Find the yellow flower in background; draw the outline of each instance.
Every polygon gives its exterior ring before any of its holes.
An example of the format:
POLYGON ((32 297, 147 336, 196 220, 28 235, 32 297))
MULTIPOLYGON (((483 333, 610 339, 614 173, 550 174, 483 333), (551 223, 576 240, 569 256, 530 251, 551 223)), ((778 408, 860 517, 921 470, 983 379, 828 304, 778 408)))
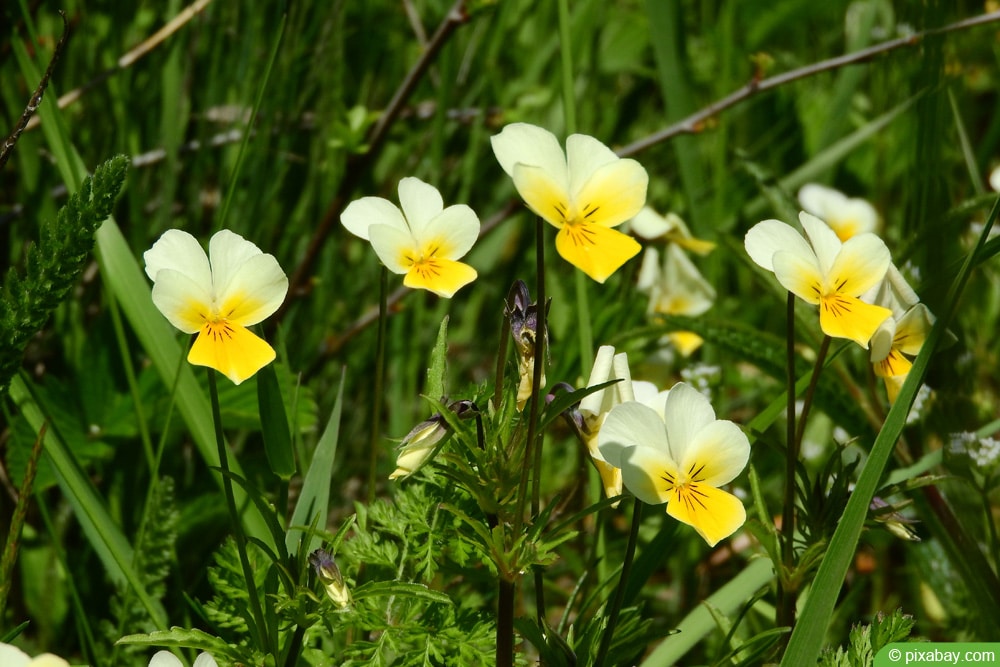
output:
MULTIPOLYGON (((648 294, 650 299, 647 312, 650 316, 665 315, 698 316, 710 309, 716 297, 715 289, 707 282, 679 245, 671 244, 665 248, 662 264, 657 248, 650 247, 646 249, 638 278, 637 289, 648 294)), ((675 331, 666 336, 683 356, 688 357, 702 345, 703 339, 695 333, 687 331, 675 331)))
POLYGON ((736 531, 746 520, 745 508, 737 497, 719 488, 733 480, 745 467, 749 458, 750 446, 746 435, 731 421, 717 419, 708 399, 687 384, 678 383, 666 393, 665 399, 661 393, 651 400, 626 402, 614 407, 607 416, 598 437, 600 452, 609 463, 620 468, 624 486, 643 502, 653 505, 667 503, 666 512, 679 521, 692 526, 711 547, 736 531))
POLYGON ((858 198, 851 198, 839 191, 819 184, 806 184, 799 190, 798 197, 802 209, 826 222, 843 242, 856 235, 875 231, 878 221, 878 214, 875 208, 866 200, 858 198))
POLYGON ((513 179, 515 187, 530 209, 557 229, 556 248, 561 256, 593 279, 602 283, 627 261, 636 255, 642 247, 634 239, 613 229, 638 214, 645 202, 648 176, 644 168, 635 160, 622 159, 595 138, 575 133, 567 139, 565 153, 554 135, 543 128, 523 123, 509 124, 491 139, 493 150, 502 168, 513 179))
POLYGON ((0 664, 4 667, 69 667, 69 663, 64 659, 50 653, 46 653, 33 658, 29 656, 20 649, 14 646, 0 642, 0 664))
POLYGON ((146 274, 154 281, 152 300, 161 313, 177 328, 186 333, 198 335, 187 356, 191 364, 215 368, 238 385, 276 358, 272 346, 247 329, 272 314, 279 308, 287 293, 288 282, 276 259, 242 237, 228 230, 221 230, 210 239, 208 256, 194 236, 179 230, 168 230, 144 255, 146 274))
POLYGON ((883 241, 872 233, 859 234, 842 243, 830 227, 811 214, 802 211, 799 218, 808 237, 808 242, 794 228, 778 220, 765 220, 751 228, 745 238, 745 247, 752 260, 763 268, 774 273, 780 284, 806 302, 820 307, 820 327, 827 336, 852 339, 866 349, 874 331, 892 314, 889 309, 864 302, 858 297, 882 281, 890 264, 890 254, 883 241))
POLYGON ((708 254, 716 247, 715 243, 694 237, 683 220, 677 215, 671 212, 662 217, 647 205, 630 221, 629 226, 630 231, 644 239, 652 241, 662 239, 670 243, 674 243, 687 250, 703 256, 708 254))
POLYGON ((351 202, 341 215, 341 222, 349 232, 371 243, 380 260, 393 273, 404 275, 404 285, 413 289, 424 289, 449 299, 462 287, 474 281, 478 274, 471 266, 457 261, 471 249, 478 237, 480 228, 479 220, 472 208, 461 204, 444 207, 440 191, 415 177, 406 177, 399 182, 398 191, 401 209, 384 198, 366 197, 351 202))

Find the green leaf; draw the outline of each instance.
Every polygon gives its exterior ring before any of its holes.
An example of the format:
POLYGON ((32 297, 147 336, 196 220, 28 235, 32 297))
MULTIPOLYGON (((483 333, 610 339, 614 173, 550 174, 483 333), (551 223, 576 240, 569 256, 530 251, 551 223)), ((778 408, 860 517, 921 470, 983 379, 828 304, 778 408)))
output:
POLYGON ((330 483, 338 444, 344 385, 346 374, 346 369, 342 374, 337 396, 329 421, 318 443, 311 462, 305 476, 302 489, 291 519, 291 524, 286 536, 285 546, 289 553, 309 552, 321 546, 321 537, 313 536, 301 550, 297 549, 302 537, 296 533, 300 531, 299 526, 317 525, 321 527, 326 525, 330 491, 330 483))
POLYGON ((440 325, 435 345, 432 352, 430 365, 427 374, 426 395, 436 400, 446 396, 446 385, 445 380, 447 357, 447 336, 449 317, 445 315, 440 325))
POLYGON ((408 582, 390 581, 376 581, 367 583, 352 591, 352 595, 355 600, 371 597, 387 597, 391 596, 412 597, 445 604, 452 604, 452 600, 446 594, 433 590, 422 584, 408 582))
POLYGON ((296 471, 296 467, 289 425, 276 373, 272 363, 260 369, 256 376, 259 412, 266 457, 273 473, 283 480, 288 481, 296 471))

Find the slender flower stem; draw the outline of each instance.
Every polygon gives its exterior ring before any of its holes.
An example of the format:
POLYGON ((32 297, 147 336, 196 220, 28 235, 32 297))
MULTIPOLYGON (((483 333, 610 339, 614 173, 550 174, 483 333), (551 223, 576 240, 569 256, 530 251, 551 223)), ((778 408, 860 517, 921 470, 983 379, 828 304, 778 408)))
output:
POLYGON ((272 648, 261 603, 257 591, 253 573, 247 554, 247 541, 236 505, 228 460, 228 454, 224 439, 216 376, 216 371, 209 367, 208 372, 210 398, 220 465, 227 505, 233 525, 233 531, 247 588, 250 607, 256 629, 256 641, 261 650, 272 653, 277 660, 277 654, 272 648))
POLYGON ((800 450, 804 434, 808 413, 810 411, 819 377, 826 359, 831 342, 830 336, 824 336, 819 349, 810 382, 803 399, 803 406, 801 415, 799 417, 798 429, 796 435, 796 451, 800 450))
POLYGON ((610 649, 614 632, 623 603, 632 564, 636 548, 638 533, 641 523, 642 502, 637 497, 634 501, 632 521, 619 583, 612 604, 598 653, 593 663, 594 667, 602 667, 610 649))
MULTIPOLYGON (((794 319, 795 295, 789 292, 787 296, 786 321, 786 453, 785 488, 781 530, 782 538, 782 569, 784 574, 790 574, 794 568, 794 543, 796 468, 798 453, 796 445, 796 421, 795 406, 796 402, 795 343, 795 324, 794 319)), ((795 603, 795 593, 784 586, 785 576, 778 576, 778 603, 776 607, 776 625, 781 626, 790 626, 794 623, 795 603)))
POLYGON ((388 288, 388 269, 383 265, 380 270, 379 305, 379 313, 376 346, 376 363, 374 383, 374 395, 369 447, 370 456, 368 482, 368 505, 374 502, 376 493, 376 476, 380 447, 380 434, 384 377, 385 349, 388 288))
POLYGON ((514 660, 513 650, 514 616, 514 603, 515 585, 513 581, 505 579, 502 574, 499 579, 497 619, 496 652, 496 663, 498 667, 512 667, 514 660))

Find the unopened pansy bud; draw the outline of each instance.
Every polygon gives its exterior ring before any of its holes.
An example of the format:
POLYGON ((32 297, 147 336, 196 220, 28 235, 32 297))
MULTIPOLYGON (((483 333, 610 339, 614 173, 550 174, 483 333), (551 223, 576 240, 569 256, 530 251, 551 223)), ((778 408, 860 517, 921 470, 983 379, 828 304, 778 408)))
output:
POLYGON ((917 521, 907 518, 898 512, 894 506, 876 495, 870 503, 869 510, 872 514, 872 518, 883 525, 888 531, 898 538, 910 541, 920 541, 920 538, 910 526, 917 521))
POLYGON ((339 608, 343 609, 350 605, 351 601, 350 591, 338 567, 330 554, 322 549, 318 549, 309 554, 309 562, 326 591, 327 595, 339 608))
MULTIPOLYGON (((515 344, 518 358, 519 382, 517 397, 517 410, 522 410, 532 392, 535 358, 535 346, 539 323, 537 302, 531 302, 527 284, 519 279, 512 287, 505 308, 505 314, 510 324, 511 334, 515 344)), ((540 378, 540 387, 545 385, 544 363, 540 378)), ((547 350, 547 338, 545 342, 547 350)))
POLYGON ((399 447, 395 471, 389 476, 390 480, 408 477, 414 473, 431 457, 438 445, 450 432, 447 423, 439 412, 414 427, 404 438, 399 447))

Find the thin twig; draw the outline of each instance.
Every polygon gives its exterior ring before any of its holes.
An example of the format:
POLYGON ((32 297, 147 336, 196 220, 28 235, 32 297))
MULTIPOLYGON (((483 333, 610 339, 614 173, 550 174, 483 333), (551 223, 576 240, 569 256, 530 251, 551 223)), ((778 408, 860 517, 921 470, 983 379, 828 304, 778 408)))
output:
MULTIPOLYGON (((346 173, 339 185, 337 193, 327 208, 323 218, 313 234, 305 253, 289 280, 289 296, 302 293, 309 272, 345 204, 347 198, 355 188, 370 164, 378 154, 388 135, 389 130, 401 112, 405 104, 443 46, 459 26, 467 21, 468 16, 465 10, 465 0, 456 0, 429 41, 423 54, 409 71, 376 123, 368 140, 368 150, 348 163, 346 173)), ((277 314, 280 319, 291 300, 287 299, 277 314)))
POLYGON ((917 46, 927 37, 983 25, 1000 20, 1000 10, 910 35, 884 42, 862 50, 815 63, 764 79, 754 79, 741 88, 680 121, 654 134, 619 149, 616 153, 622 157, 630 156, 681 134, 698 134, 706 128, 706 121, 721 112, 757 94, 791 82, 845 66, 867 62, 878 56, 903 47, 917 46))
MULTIPOLYGON (((85 84, 59 97, 57 104, 59 109, 63 109, 81 98, 84 93, 102 83, 115 74, 129 67, 149 53, 203 10, 213 0, 197 0, 184 9, 158 31, 119 58, 115 65, 85 84)), ((36 117, 31 119, 26 128, 30 131, 39 125, 40 119, 36 117)))

